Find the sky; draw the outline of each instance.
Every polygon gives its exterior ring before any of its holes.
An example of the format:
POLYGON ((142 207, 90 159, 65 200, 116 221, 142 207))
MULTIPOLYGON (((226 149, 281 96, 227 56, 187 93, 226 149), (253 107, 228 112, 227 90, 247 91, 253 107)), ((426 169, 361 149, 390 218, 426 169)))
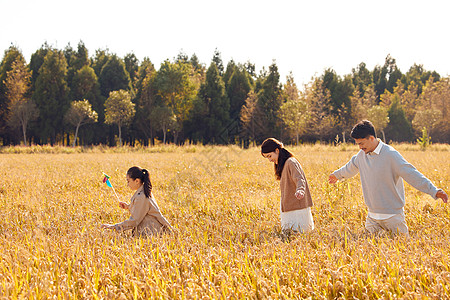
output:
POLYGON ((283 82, 291 71, 298 85, 307 84, 313 76, 320 76, 326 68, 332 68, 341 76, 348 74, 363 61, 371 71, 377 65, 383 65, 388 54, 395 58, 398 66, 404 74, 414 63, 423 65, 426 70, 436 71, 444 77, 450 74, 450 47, 448 14, 450 5, 446 0, 411 1, 397 0, 379 0, 375 1, 357 0, 322 0, 298 1, 234 0, 221 1, 209 0, 129 0, 125 1, 85 0, 70 1, 62 0, 0 0, 0 56, 12 45, 19 47, 28 63, 32 54, 45 42, 59 49, 64 49, 69 43, 75 50, 80 40, 84 42, 92 57, 97 49, 106 49, 122 57, 133 52, 139 60, 148 56, 157 69, 166 58, 172 60, 182 51, 190 57, 194 52, 203 64, 209 67, 215 48, 219 50, 225 66, 232 59, 237 63, 252 62, 258 71, 269 66, 275 60, 283 82))

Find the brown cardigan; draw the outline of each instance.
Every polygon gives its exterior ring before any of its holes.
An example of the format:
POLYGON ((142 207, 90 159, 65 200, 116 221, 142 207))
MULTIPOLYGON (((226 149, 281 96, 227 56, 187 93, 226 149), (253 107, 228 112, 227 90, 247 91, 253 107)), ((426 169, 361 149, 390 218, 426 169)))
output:
POLYGON ((310 192, 306 178, 303 169, 298 161, 295 157, 291 157, 286 160, 281 176, 280 182, 281 196, 281 211, 285 212, 302 209, 313 206, 312 200, 310 192), (303 190, 305 196, 300 200, 295 197, 296 190, 303 190))
POLYGON ((133 229, 133 234, 142 235, 150 235, 172 230, 172 228, 168 221, 163 217, 156 202, 151 194, 149 198, 146 197, 144 193, 143 186, 141 186, 132 197, 129 205, 129 209, 131 216, 129 219, 115 225, 115 228, 120 231, 131 229, 133 229))

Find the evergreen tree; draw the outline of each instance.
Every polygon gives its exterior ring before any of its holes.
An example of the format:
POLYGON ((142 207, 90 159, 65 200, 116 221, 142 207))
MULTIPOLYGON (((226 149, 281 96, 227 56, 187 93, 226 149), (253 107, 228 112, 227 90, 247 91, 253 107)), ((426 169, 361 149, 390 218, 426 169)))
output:
POLYGON ((385 132, 389 139, 399 142, 409 141, 413 139, 413 134, 411 124, 407 119, 404 111, 400 103, 400 98, 398 94, 394 94, 393 101, 388 111, 389 123, 386 128, 385 132))
POLYGON ((200 88, 198 96, 206 105, 207 112, 205 120, 205 125, 207 129, 205 137, 205 143, 215 143, 224 144, 228 143, 229 135, 227 126, 229 125, 229 111, 230 107, 229 100, 225 92, 225 87, 216 64, 212 62, 206 73, 206 81, 200 88))
POLYGON ((124 58, 124 60, 125 68, 129 75, 133 89, 134 91, 136 88, 136 82, 138 79, 139 64, 139 60, 137 58, 134 53, 128 53, 124 58))
POLYGON ((282 100, 281 93, 281 85, 279 81, 280 76, 278 72, 278 67, 274 61, 269 67, 269 71, 262 84, 261 89, 258 93, 258 104, 261 108, 265 115, 265 122, 267 131, 265 136, 271 136, 276 137, 281 135, 280 125, 280 121, 278 117, 278 113, 281 105, 282 100))
POLYGON ((221 54, 217 48, 216 48, 214 52, 213 58, 212 60, 216 65, 220 76, 223 76, 224 72, 224 67, 223 62, 221 56, 221 54))
POLYGON ((45 57, 50 50, 51 52, 52 48, 46 43, 45 43, 41 46, 42 47, 32 54, 29 66, 30 69, 32 74, 31 83, 33 92, 35 89, 35 85, 37 78, 38 77, 40 73, 39 72, 41 67, 44 62, 45 57))
POLYGON ((358 89, 360 95, 363 96, 365 91, 367 87, 368 86, 373 83, 372 73, 368 70, 365 63, 361 62, 357 67, 352 69, 352 82, 356 89, 358 89))
POLYGON ((223 74, 223 78, 222 78, 225 85, 225 89, 229 88, 228 87, 228 84, 231 77, 235 71, 237 67, 237 66, 233 60, 230 60, 227 65, 227 67, 225 73, 223 74))
POLYGON ((40 111, 39 124, 39 135, 43 143, 50 141, 52 146, 56 141, 57 135, 62 133, 63 123, 63 117, 69 106, 69 89, 66 82, 67 68, 67 63, 63 52, 52 49, 49 50, 39 71, 39 75, 36 80, 35 89, 33 97, 40 111))
POLYGON ((88 55, 88 51, 86 47, 82 41, 80 41, 77 48, 77 51, 73 51, 69 44, 64 51, 65 56, 68 64, 67 80, 66 80, 71 92, 69 97, 72 99, 84 99, 76 97, 73 93, 74 88, 73 83, 73 79, 76 73, 85 66, 89 66, 90 64, 88 55))
POLYGON ((103 67, 108 61, 111 56, 108 49, 103 50, 101 49, 97 49, 95 55, 93 59, 91 59, 91 65, 95 72, 98 78, 99 78, 103 67))
MULTIPOLYGON (((230 101, 230 118, 233 120, 238 120, 242 106, 244 105, 247 96, 251 89, 251 86, 249 81, 249 77, 246 71, 243 66, 239 65, 234 70, 226 86, 227 95, 230 101)), ((234 133, 237 134, 238 132, 234 133)))
POLYGON ((100 74, 99 79, 101 94, 105 97, 109 97, 109 92, 123 89, 124 90, 132 91, 131 81, 128 73, 125 68, 125 65, 123 61, 115 55, 111 55, 108 60, 102 68, 100 74))

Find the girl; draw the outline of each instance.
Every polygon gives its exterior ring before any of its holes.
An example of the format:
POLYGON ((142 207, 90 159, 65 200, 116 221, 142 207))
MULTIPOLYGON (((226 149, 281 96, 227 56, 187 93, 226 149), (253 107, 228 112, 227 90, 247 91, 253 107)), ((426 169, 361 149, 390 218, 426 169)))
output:
POLYGON ((122 231, 132 229, 133 235, 150 235, 159 233, 172 231, 172 228, 168 221, 163 217, 155 200, 151 192, 152 188, 148 171, 139 167, 134 166, 129 169, 126 176, 128 185, 131 189, 136 191, 131 199, 130 204, 123 202, 119 202, 119 206, 130 211, 131 215, 129 219, 117 224, 103 224, 101 228, 113 229, 118 231, 122 231))
POLYGON ((261 152, 262 156, 269 159, 274 165, 276 179, 280 180, 281 198, 281 224, 282 230, 292 230, 302 232, 307 232, 314 229, 314 224, 311 212, 311 208, 313 204, 307 181, 304 173, 300 164, 293 154, 283 147, 281 142, 273 138, 267 138, 261 146, 261 152))

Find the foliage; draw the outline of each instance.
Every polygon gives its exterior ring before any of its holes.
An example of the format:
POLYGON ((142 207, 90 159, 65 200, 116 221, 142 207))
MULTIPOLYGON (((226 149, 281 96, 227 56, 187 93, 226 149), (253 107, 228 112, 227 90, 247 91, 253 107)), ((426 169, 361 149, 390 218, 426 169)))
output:
POLYGON ((7 123, 11 128, 15 128, 20 127, 22 130, 24 146, 27 146, 27 134, 26 134, 29 122, 34 120, 38 117, 39 112, 35 104, 30 98, 30 92, 29 94, 30 86, 31 74, 25 64, 23 57, 18 56, 11 66, 11 70, 7 72, 7 76, 5 82, 6 95, 9 105, 9 113, 7 123))
POLYGON ((75 101, 71 102, 71 105, 65 116, 65 120, 72 125, 76 127, 74 140, 73 147, 75 147, 77 139, 79 127, 85 124, 97 122, 98 118, 98 115, 96 111, 92 110, 92 107, 88 100, 84 99, 83 101, 75 101))
MULTIPOLYGON (((248 145, 251 139, 259 142, 270 135, 282 140, 296 136, 296 140, 315 142, 322 141, 331 143, 338 134, 345 142, 346 136, 357 121, 369 118, 368 111, 374 113, 380 110, 379 105, 389 110, 391 121, 386 128, 390 141, 416 141, 424 124, 435 142, 450 143, 450 79, 415 64, 403 75, 391 54, 387 56, 383 65, 377 65, 370 71, 364 62, 359 63, 349 74, 339 75, 331 68, 325 69, 322 74, 316 75, 299 90, 302 101, 300 108, 307 118, 304 130, 293 132, 292 118, 286 113, 296 108, 293 104, 285 104, 290 85, 282 82, 275 61, 268 67, 262 66, 258 73, 253 62, 240 63, 230 59, 225 68, 220 53, 216 48, 212 60, 217 69, 217 74, 213 75, 194 53, 191 57, 182 51, 172 60, 167 59, 156 69, 147 56, 141 61, 131 52, 121 58, 107 49, 97 49, 91 57, 85 44, 80 40, 76 49, 69 44, 61 51, 46 43, 32 55, 28 68, 31 72, 31 84, 29 95, 33 101, 28 106, 32 111, 33 103, 40 112, 39 118, 28 123, 27 141, 36 144, 70 144, 71 128, 63 125, 62 118, 69 107, 70 99, 88 99, 98 114, 98 123, 88 125, 80 133, 80 138, 85 145, 116 144, 114 129, 105 123, 105 102, 110 92, 122 89, 130 92, 131 102, 135 104, 136 112, 125 131, 120 134, 129 145, 154 145, 163 140, 171 140, 178 145, 189 142, 244 144, 248 145), (161 129, 159 116, 152 111, 162 108, 170 110, 169 130, 161 129), (248 120, 258 120, 258 128, 250 130, 248 120), (258 100, 257 106, 246 99, 258 100), (224 86, 225 95, 221 97, 224 86)), ((18 130, 6 126, 13 104, 6 99, 5 80, 14 60, 20 56, 25 62, 21 50, 12 45, 5 53, 0 65, 0 145, 12 145, 18 143, 18 130)))
POLYGON ((380 105, 376 105, 368 109, 367 114, 368 118, 373 124, 376 130, 382 133, 384 142, 386 142, 385 132, 384 131, 387 126, 389 123, 388 109, 385 107, 380 105))
POLYGON ((122 126, 127 125, 131 122, 134 116, 135 112, 135 104, 131 102, 131 96, 129 92, 124 90, 120 90, 116 91, 112 91, 109 96, 105 103, 105 124, 117 124, 119 132, 119 145, 122 146, 122 139, 121 130, 122 126))
POLYGON ((240 116, 241 128, 241 135, 245 141, 250 141, 254 143, 260 143, 264 139, 267 125, 264 120, 264 115, 261 107, 258 101, 258 97, 252 90, 248 95, 244 105, 241 110, 240 116))
POLYGON ((429 137, 428 132, 425 126, 424 128, 423 126, 422 131, 422 135, 421 137, 417 139, 417 143, 420 145, 422 150, 426 150, 426 149, 431 143, 431 137, 429 137))
POLYGON ((307 106, 305 101, 301 98, 293 77, 292 74, 288 76, 286 84, 284 86, 284 102, 280 108, 280 116, 283 121, 291 132, 293 132, 296 138, 296 144, 299 145, 299 135, 306 131, 307 117, 307 106))
POLYGON ((69 88, 66 81, 67 69, 67 63, 62 51, 53 49, 49 49, 39 70, 39 74, 36 80, 35 87, 34 100, 40 111, 39 121, 40 126, 39 137, 45 144, 49 140, 52 145, 56 143, 56 135, 62 133, 63 125, 63 117, 70 105, 69 98, 69 88))

